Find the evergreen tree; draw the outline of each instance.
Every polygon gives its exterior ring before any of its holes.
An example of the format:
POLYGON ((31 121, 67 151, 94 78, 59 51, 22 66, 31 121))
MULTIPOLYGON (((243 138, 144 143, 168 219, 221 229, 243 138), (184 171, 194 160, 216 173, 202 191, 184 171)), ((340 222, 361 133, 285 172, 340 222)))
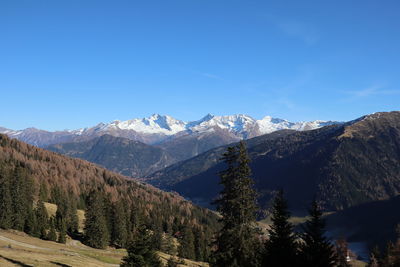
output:
POLYGON ((325 229, 325 222, 322 216, 322 212, 318 206, 318 203, 314 200, 309 211, 310 218, 305 224, 303 228, 304 233, 302 234, 302 238, 304 242, 301 246, 301 250, 300 254, 303 266, 324 267, 332 267, 336 266, 337 258, 334 249, 334 247, 324 235, 325 229))
POLYGON ((58 243, 62 243, 65 244, 66 242, 66 228, 67 230, 66 224, 64 219, 61 219, 59 222, 59 233, 57 241, 58 243))
POLYGON ((249 167, 249 160, 244 142, 242 142, 236 147, 229 147, 223 155, 222 159, 226 164, 228 168, 220 173, 220 183, 223 187, 219 197, 215 202, 217 209, 222 214, 222 228, 215 243, 217 248, 213 255, 213 266, 229 266, 233 267, 238 266, 243 267, 259 265, 259 258, 260 244, 257 238, 258 233, 255 222, 257 209, 256 200, 256 193, 253 188, 253 181, 251 177, 251 171, 249 167))
POLYGON ((293 233, 293 225, 288 220, 290 217, 286 200, 284 198, 283 191, 279 191, 276 197, 275 197, 272 209, 272 223, 271 228, 269 231, 269 238, 266 243, 266 249, 263 266, 274 267, 290 267, 298 265, 297 248, 296 236, 293 233))
POLYGON ((112 226, 111 239, 111 243, 118 247, 124 247, 126 246, 127 238, 127 233, 126 216, 125 212, 124 207, 121 201, 120 201, 113 204, 112 215, 112 226))
POLYGON ((400 265, 400 227, 398 224, 396 231, 398 236, 396 242, 394 243, 390 241, 388 242, 385 255, 381 261, 381 265, 378 266, 383 267, 399 267, 400 265))
POLYGON ((47 233, 46 231, 48 228, 48 215, 47 210, 42 200, 39 200, 37 204, 37 206, 35 210, 37 227, 37 234, 40 238, 44 239, 47 237, 47 233))
POLYGON ((49 223, 49 229, 50 227, 48 234, 47 239, 51 241, 56 241, 57 239, 57 235, 55 227, 54 218, 50 218, 49 223))
POLYGON ((189 259, 195 259, 195 257, 194 236, 192 230, 187 226, 185 226, 182 232, 182 237, 180 241, 180 245, 178 249, 178 256, 189 259))
POLYGON ((163 238, 163 232, 161 231, 162 230, 157 228, 153 230, 152 239, 153 248, 156 250, 161 250, 163 238))
POLYGON ((380 252, 378 247, 374 247, 371 251, 370 254, 369 265, 368 263, 367 267, 381 267, 382 265, 380 257, 380 252))
POLYGON ((348 247, 347 243, 345 239, 340 239, 336 241, 336 251, 338 259, 338 263, 337 266, 340 267, 349 267, 351 266, 348 261, 349 255, 348 247))
POLYGON ((55 227, 59 233, 58 240, 56 240, 60 243, 65 243, 66 227, 67 229, 66 222, 66 206, 65 199, 62 197, 58 198, 57 199, 57 208, 55 216, 55 227))
POLYGON ((35 212, 31 209, 29 209, 28 211, 27 209, 27 214, 25 217, 24 228, 24 232, 28 234, 36 237, 40 237, 38 230, 37 220, 35 212))
POLYGON ((125 267, 160 267, 162 266, 158 256, 157 256, 155 251, 152 246, 151 242, 152 240, 150 231, 141 226, 134 236, 133 240, 130 243, 127 250, 128 254, 127 256, 123 258, 120 266, 125 267))
POLYGON ((47 186, 45 182, 43 182, 40 184, 39 195, 39 200, 44 201, 42 202, 47 202, 48 200, 48 190, 47 186))
POLYGON ((89 196, 87 204, 87 208, 85 212, 85 226, 84 230, 85 236, 85 240, 86 244, 92 247, 97 248, 104 248, 108 245, 109 239, 109 235, 107 227, 107 222, 104 213, 104 199, 100 192, 96 191, 92 191, 89 196))
POLYGON ((194 243, 195 253, 195 257, 196 261, 204 261, 208 260, 207 242, 205 238, 204 234, 200 229, 196 228, 194 230, 194 235, 195 239, 194 243))
POLYGON ((74 195, 72 191, 71 190, 68 192, 68 196, 65 202, 66 202, 66 216, 67 232, 71 235, 78 233, 79 223, 77 212, 77 202, 74 195))
MULTIPOLYGON (((25 180, 26 176, 25 170, 18 165, 14 170, 12 180, 11 192, 12 206, 12 228, 18 230, 23 231, 24 229, 26 219, 29 211, 27 210, 26 195, 26 190, 25 192, 26 184, 25 180)), ((29 222, 33 222, 32 216, 30 219, 29 217, 29 222)))
POLYGON ((10 191, 11 183, 9 174, 7 170, 1 166, 0 167, 0 228, 7 229, 12 227, 12 202, 11 195, 10 191))

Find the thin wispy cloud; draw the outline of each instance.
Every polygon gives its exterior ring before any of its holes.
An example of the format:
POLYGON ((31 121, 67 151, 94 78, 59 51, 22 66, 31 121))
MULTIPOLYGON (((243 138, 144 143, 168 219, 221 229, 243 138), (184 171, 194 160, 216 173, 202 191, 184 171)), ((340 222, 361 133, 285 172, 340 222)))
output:
POLYGON ((343 92, 351 97, 346 99, 348 100, 352 100, 374 96, 383 95, 396 95, 400 94, 400 90, 396 90, 386 89, 386 87, 381 85, 377 85, 373 86, 370 86, 370 87, 359 90, 353 90, 345 91, 343 92))
POLYGON ((314 28, 301 22, 295 21, 286 21, 282 22, 278 22, 277 25, 283 32, 289 36, 301 39, 303 41, 308 45, 313 45, 317 42, 319 38, 314 28))
POLYGON ((224 80, 223 78, 217 75, 209 73, 203 73, 199 72, 198 74, 202 75, 203 76, 211 79, 224 80))
POLYGON ((302 41, 308 45, 313 45, 317 43, 319 39, 319 35, 317 30, 315 26, 310 24, 305 23, 301 21, 289 19, 282 18, 278 18, 274 16, 267 16, 270 21, 273 24, 286 35, 290 37, 296 38, 302 41))
POLYGON ((216 74, 208 72, 201 71, 190 69, 186 69, 188 68, 180 67, 181 71, 188 73, 189 73, 200 76, 210 79, 218 80, 222 81, 226 80, 224 78, 216 74))

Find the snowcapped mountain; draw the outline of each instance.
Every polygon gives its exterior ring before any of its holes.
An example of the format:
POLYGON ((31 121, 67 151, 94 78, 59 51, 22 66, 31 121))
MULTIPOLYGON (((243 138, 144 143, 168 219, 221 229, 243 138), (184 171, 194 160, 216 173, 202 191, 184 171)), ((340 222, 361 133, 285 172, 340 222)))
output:
POLYGON ((159 134, 172 135, 184 130, 185 130, 186 123, 182 121, 173 118, 169 116, 163 116, 158 114, 154 114, 148 118, 135 119, 124 121, 114 121, 108 124, 104 124, 99 130, 117 129, 124 130, 132 130, 140 133, 155 134, 159 134))
POLYGON ((225 135, 231 135, 231 138, 245 139, 272 132, 283 129, 304 130, 310 130, 337 123, 338 122, 327 121, 293 122, 268 116, 260 120, 257 120, 247 115, 242 114, 223 116, 216 116, 208 114, 200 120, 189 122, 182 121, 166 115, 154 114, 148 118, 134 119, 123 121, 113 121, 109 123, 100 123, 96 126, 74 130, 68 130, 52 132, 32 128, 16 131, 0 127, 0 132, 23 141, 39 146, 44 147, 48 145, 79 140, 86 140, 107 134, 119 137, 123 137, 143 142, 149 144, 155 144, 183 136, 192 135, 196 135, 196 138, 201 138, 201 134, 205 133, 209 134, 219 129, 215 134, 222 133, 225 135))
POLYGON ((264 134, 273 132, 278 130, 289 129, 301 131, 307 130, 311 130, 319 128, 325 126, 335 124, 339 123, 338 122, 332 121, 323 121, 319 120, 308 122, 295 122, 297 123, 290 122, 286 120, 275 118, 269 117, 271 116, 267 116, 260 120, 257 120, 256 123, 258 126, 261 134, 264 134))

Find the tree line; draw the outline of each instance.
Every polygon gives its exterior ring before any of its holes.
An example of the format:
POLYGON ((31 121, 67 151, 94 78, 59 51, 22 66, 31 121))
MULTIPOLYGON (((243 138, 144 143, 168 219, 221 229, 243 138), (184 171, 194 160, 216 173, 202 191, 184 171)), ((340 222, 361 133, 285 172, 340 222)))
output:
MULTIPOLYGON (((78 196, 72 188, 66 189, 56 185, 49 186, 45 181, 39 184, 31 175, 30 168, 20 161, 0 161, 0 228, 20 230, 39 238, 65 243, 68 236, 82 240, 86 244, 95 248, 104 248, 108 246, 127 248, 128 254, 122 261, 121 266, 162 266, 155 251, 162 251, 174 256, 167 262, 168 266, 175 266, 180 262, 179 257, 209 262, 211 266, 223 267, 228 266, 273 266, 349 266, 347 245, 344 241, 334 244, 324 236, 325 224, 320 207, 316 201, 310 204, 309 219, 303 226, 301 233, 295 233, 293 225, 289 222, 290 214, 283 191, 277 192, 271 210, 272 226, 267 232, 263 232, 256 223, 257 215, 260 209, 257 205, 257 193, 253 188, 253 182, 246 148, 243 142, 237 146, 228 148, 222 158, 227 167, 220 175, 220 182, 223 187, 219 197, 214 203, 221 216, 218 224, 203 213, 201 209, 182 209, 176 205, 172 205, 169 198, 163 197, 164 201, 152 202, 128 190, 125 194, 126 198, 115 198, 115 191, 106 190, 100 183, 93 183, 90 190, 82 191, 78 196), (78 208, 85 210, 85 222, 81 233, 77 213, 78 208), (49 217, 45 202, 55 203, 57 207, 55 215, 49 217)), ((389 243, 385 253, 380 253, 377 248, 371 252, 370 266, 377 267, 400 266, 400 241, 389 243)), ((102 176, 110 187, 116 182, 104 171, 102 176)))
POLYGON ((15 229, 41 239, 66 243, 68 236, 80 240, 88 246, 101 249, 110 246, 118 248, 130 248, 140 240, 149 246, 150 251, 160 251, 183 258, 201 261, 208 261, 210 254, 209 240, 214 232, 212 222, 205 221, 203 214, 199 214, 193 209, 190 216, 182 214, 167 201, 149 213, 147 201, 138 199, 134 202, 130 198, 113 200, 113 196, 100 187, 95 187, 87 194, 83 194, 77 198, 72 190, 66 190, 57 186, 49 188, 46 183, 40 183, 39 190, 35 190, 36 184, 23 164, 0 164, 0 229, 15 229), (78 208, 85 210, 85 216, 83 232, 79 228, 79 222, 77 212, 78 208), (44 203, 54 203, 57 208, 54 216, 50 216, 44 203), (183 245, 177 247, 177 242, 183 245), (150 238, 148 243, 146 238, 150 238))

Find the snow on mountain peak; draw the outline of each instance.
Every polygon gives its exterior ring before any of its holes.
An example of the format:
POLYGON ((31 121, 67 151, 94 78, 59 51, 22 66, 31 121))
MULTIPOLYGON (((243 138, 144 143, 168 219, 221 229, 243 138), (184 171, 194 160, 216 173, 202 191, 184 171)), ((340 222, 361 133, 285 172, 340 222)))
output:
MULTIPOLYGON (((73 130, 68 130, 63 132, 75 135, 91 135, 95 133, 104 133, 115 134, 119 131, 133 131, 140 134, 159 134, 169 136, 185 131, 192 132, 209 132, 217 128, 228 131, 241 138, 247 138, 284 129, 303 130, 310 130, 333 124, 338 122, 324 121, 319 120, 308 122, 298 122, 294 123, 282 119, 266 116, 260 120, 256 120, 248 115, 240 114, 221 116, 217 116, 208 114, 199 120, 188 122, 179 120, 167 115, 154 114, 145 118, 136 118, 124 121, 115 120, 109 123, 100 123, 92 127, 73 130)), ((4 133, 13 136, 40 131, 36 129, 28 129, 17 131, 4 128, 0 128, 0 133, 4 133)))

